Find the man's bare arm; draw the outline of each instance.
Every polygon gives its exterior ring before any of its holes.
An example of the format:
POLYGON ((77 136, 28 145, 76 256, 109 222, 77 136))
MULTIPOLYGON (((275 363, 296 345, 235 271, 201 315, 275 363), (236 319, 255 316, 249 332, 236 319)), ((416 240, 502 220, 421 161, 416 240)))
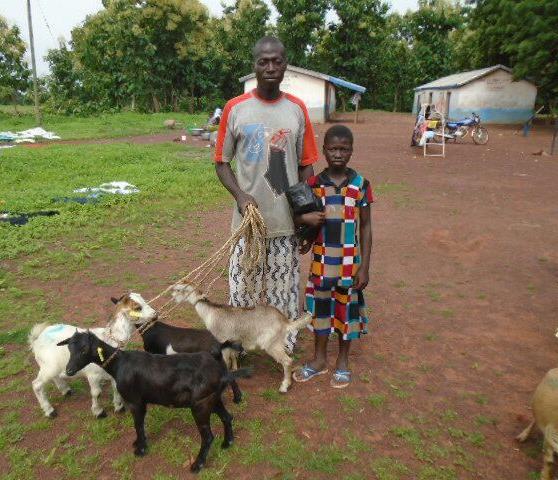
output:
POLYGON ((256 200, 250 195, 245 192, 239 187, 237 179, 229 163, 227 162, 216 162, 215 165, 217 176, 221 182, 234 198, 238 206, 239 211, 243 215, 248 204, 252 204, 257 207, 258 206, 256 200))
POLYGON ((299 166, 298 171, 299 181, 305 181, 309 178, 314 175, 314 172, 313 165, 307 165, 305 166, 299 166))

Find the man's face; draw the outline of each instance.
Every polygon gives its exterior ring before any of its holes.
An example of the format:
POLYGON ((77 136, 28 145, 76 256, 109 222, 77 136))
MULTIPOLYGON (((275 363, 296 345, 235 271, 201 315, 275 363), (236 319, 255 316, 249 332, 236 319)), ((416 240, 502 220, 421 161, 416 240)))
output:
POLYGON ((263 44, 258 53, 254 66, 258 86, 270 87, 277 86, 282 82, 287 65, 284 50, 279 46, 271 43, 263 44))

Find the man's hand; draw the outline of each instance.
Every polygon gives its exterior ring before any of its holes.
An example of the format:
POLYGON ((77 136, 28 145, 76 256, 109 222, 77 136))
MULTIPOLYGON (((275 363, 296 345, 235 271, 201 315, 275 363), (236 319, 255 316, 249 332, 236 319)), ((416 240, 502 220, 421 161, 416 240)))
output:
POLYGON ((298 221, 299 223, 311 226, 312 227, 320 227, 325 221, 325 212, 308 212, 310 213, 303 214, 299 216, 298 221))
POLYGON ((361 266, 357 272, 354 279, 353 284, 353 288, 357 290, 364 290, 367 286, 369 282, 369 278, 368 269, 361 266))
POLYGON ((258 205, 255 199, 255 198, 248 194, 243 192, 243 193, 238 195, 237 198, 237 203, 240 214, 244 216, 244 214, 248 205, 251 204, 255 206, 257 209, 258 205))

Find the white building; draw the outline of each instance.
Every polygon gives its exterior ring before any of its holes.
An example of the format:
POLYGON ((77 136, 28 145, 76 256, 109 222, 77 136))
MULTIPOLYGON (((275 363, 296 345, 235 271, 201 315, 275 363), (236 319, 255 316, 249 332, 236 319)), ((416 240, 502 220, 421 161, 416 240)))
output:
MULTIPOLYGON (((336 99, 335 92, 337 86, 347 88, 356 92, 362 95, 366 90, 366 88, 344 80, 321 73, 289 65, 288 64, 283 81, 280 87, 282 91, 289 93, 303 100, 307 107, 311 121, 315 123, 325 123, 336 109, 336 99)), ((244 92, 250 91, 256 87, 256 81, 255 74, 252 73, 239 79, 240 82, 244 82, 244 92)))
POLYGON ((421 104, 427 103, 436 105, 436 109, 445 114, 446 118, 457 120, 468 116, 473 112, 479 114, 483 123, 502 123, 515 124, 525 122, 533 114, 537 88, 533 83, 525 80, 514 81, 512 76, 511 69, 502 65, 497 65, 492 67, 460 73, 444 77, 415 88, 413 111, 415 115, 421 104))

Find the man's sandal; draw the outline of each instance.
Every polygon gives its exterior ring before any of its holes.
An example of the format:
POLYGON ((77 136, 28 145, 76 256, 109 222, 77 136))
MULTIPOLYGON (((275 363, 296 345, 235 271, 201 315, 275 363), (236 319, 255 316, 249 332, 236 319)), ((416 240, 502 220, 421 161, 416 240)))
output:
POLYGON ((331 387, 340 389, 348 386, 351 382, 351 372, 347 370, 336 370, 333 375, 330 383, 331 387))
POLYGON ((305 365, 293 373, 293 379, 297 382, 306 382, 310 380, 314 377, 319 375, 326 374, 328 371, 327 367, 325 370, 318 371, 307 365, 305 365))

